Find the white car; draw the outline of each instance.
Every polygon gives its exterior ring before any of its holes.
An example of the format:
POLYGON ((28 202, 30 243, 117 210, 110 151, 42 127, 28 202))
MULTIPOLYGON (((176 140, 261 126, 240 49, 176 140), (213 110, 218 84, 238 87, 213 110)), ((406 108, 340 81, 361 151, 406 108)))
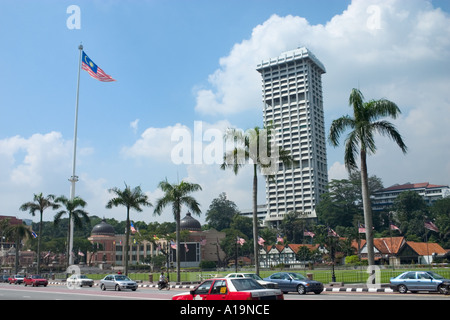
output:
POLYGON ((251 278, 255 280, 264 287, 269 289, 278 288, 278 284, 273 282, 269 282, 264 280, 256 274, 254 273, 231 273, 227 275, 226 274, 225 278, 251 278))
POLYGON ((77 286, 81 287, 86 286, 92 287, 94 283, 94 281, 86 276, 87 275, 77 274, 72 274, 66 281, 68 286, 77 286))

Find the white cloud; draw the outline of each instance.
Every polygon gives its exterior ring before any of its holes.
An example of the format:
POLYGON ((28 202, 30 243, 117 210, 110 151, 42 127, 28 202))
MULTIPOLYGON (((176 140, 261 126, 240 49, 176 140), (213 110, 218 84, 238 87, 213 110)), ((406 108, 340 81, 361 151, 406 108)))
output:
POLYGON ((138 128, 139 119, 137 119, 135 120, 131 122, 130 121, 130 126, 133 130, 133 131, 136 135, 138 128))
POLYGON ((71 143, 63 140, 61 133, 57 132, 51 132, 47 134, 34 134, 28 139, 18 136, 13 137, 0 140, 0 162, 2 165, 2 181, 11 185, 36 187, 54 179, 58 179, 60 174, 70 174, 71 158, 71 143))
POLYGON ((348 179, 348 172, 344 164, 337 161, 331 165, 331 166, 328 171, 328 178, 330 182, 333 179, 339 180, 342 179, 348 179))

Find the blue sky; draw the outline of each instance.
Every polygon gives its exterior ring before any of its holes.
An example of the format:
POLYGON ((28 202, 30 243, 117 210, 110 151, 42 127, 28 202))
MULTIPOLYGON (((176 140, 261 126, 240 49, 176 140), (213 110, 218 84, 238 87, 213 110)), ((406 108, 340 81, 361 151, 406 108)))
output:
MULTIPOLYGON (((352 87, 359 87, 368 99, 388 98, 396 102, 404 113, 395 123, 404 136, 410 152, 405 156, 387 140, 380 138, 378 151, 369 161, 369 173, 381 177, 385 185, 410 182, 450 183, 450 144, 448 140, 449 111, 450 6, 448 1, 402 0, 379 1, 303 0, 234 0, 74 1, 6 1, 0 1, 0 33, 2 41, 0 89, 0 214, 29 218, 30 214, 19 211, 18 207, 39 192, 69 196, 72 167, 72 152, 79 43, 94 62, 118 82, 104 83, 94 80, 85 71, 81 73, 76 174, 80 176, 75 192, 89 202, 87 210, 93 215, 124 219, 124 209, 105 210, 109 187, 141 186, 154 204, 161 194, 157 189, 158 182, 166 178, 172 183, 184 179, 201 184, 204 190, 196 195, 203 208, 202 221, 212 199, 224 192, 243 209, 251 208, 251 172, 245 170, 238 176, 219 170, 216 164, 174 164, 171 156, 175 143, 169 139, 174 130, 190 131, 194 136, 194 124, 201 123, 203 132, 213 129, 221 131, 230 126, 246 129, 262 124, 262 110, 260 80, 255 68, 258 61, 278 56, 284 51, 306 45, 327 67, 323 82, 326 129, 333 119, 350 112, 346 102, 352 87), (66 23, 71 14, 66 11, 71 4, 80 8, 80 29, 69 29, 66 23)), ((345 178, 342 148, 328 147, 329 178, 345 178)), ((170 212, 154 218, 151 208, 141 213, 132 213, 132 220, 158 221, 173 220, 170 212)), ((264 182, 260 181, 259 202, 264 203, 264 182)), ((44 218, 50 221, 55 213, 46 211, 44 218)))

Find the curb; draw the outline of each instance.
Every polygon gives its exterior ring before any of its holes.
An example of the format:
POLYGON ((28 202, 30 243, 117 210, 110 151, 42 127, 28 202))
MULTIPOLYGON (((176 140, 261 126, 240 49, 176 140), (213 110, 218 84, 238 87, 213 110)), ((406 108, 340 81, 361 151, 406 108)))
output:
POLYGON ((393 293, 394 291, 393 289, 387 288, 359 288, 349 287, 331 288, 328 287, 324 288, 323 292, 367 292, 376 293, 380 292, 389 293, 393 293))
MULTIPOLYGON (((361 292, 378 293, 382 292, 387 293, 391 293, 396 292, 390 288, 378 288, 356 287, 324 287, 323 292, 338 292, 342 293, 345 292, 349 293, 354 292, 361 292)), ((171 284, 170 287, 172 289, 194 289, 197 285, 187 284, 171 284)), ((138 288, 156 288, 159 286, 156 284, 138 284, 138 288)), ((66 285, 65 282, 54 281, 56 282, 50 282, 47 284, 58 285, 66 285)), ((98 286, 98 283, 94 283, 94 286, 98 286)))

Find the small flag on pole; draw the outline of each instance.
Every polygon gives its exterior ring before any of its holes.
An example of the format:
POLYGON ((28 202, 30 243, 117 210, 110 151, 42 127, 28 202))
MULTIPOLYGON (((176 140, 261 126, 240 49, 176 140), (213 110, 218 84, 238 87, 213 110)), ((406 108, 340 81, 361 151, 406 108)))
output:
POLYGON ((241 246, 246 242, 245 239, 241 238, 238 236, 237 235, 236 243, 241 245, 241 246))
POLYGON ((109 75, 108 75, 100 68, 88 57, 84 51, 82 53, 82 69, 88 72, 93 78, 103 82, 108 82, 117 81, 114 79, 109 75))
POLYGON ((284 241, 282 237, 278 234, 277 235, 277 242, 284 243, 284 241))
POLYGON ((258 236, 258 243, 260 246, 264 246, 265 240, 260 236, 258 236))
POLYGON ((361 233, 366 233, 366 229, 364 225, 363 224, 359 224, 358 228, 358 232, 361 233))
POLYGON ((33 237, 33 238, 37 238, 38 237, 36 233, 33 231, 31 233, 33 237))
POLYGON ((390 226, 390 230, 396 230, 400 232, 401 234, 401 230, 395 225, 391 223, 390 226))
POLYGON ((136 233, 136 230, 134 226, 132 221, 130 221, 130 226, 131 232, 132 234, 136 233))
POLYGON ((316 235, 314 233, 307 230, 304 231, 304 236, 308 236, 313 237, 316 235))
POLYGON ((432 222, 430 221, 426 221, 424 224, 425 228, 432 231, 439 232, 439 230, 437 226, 432 222))

